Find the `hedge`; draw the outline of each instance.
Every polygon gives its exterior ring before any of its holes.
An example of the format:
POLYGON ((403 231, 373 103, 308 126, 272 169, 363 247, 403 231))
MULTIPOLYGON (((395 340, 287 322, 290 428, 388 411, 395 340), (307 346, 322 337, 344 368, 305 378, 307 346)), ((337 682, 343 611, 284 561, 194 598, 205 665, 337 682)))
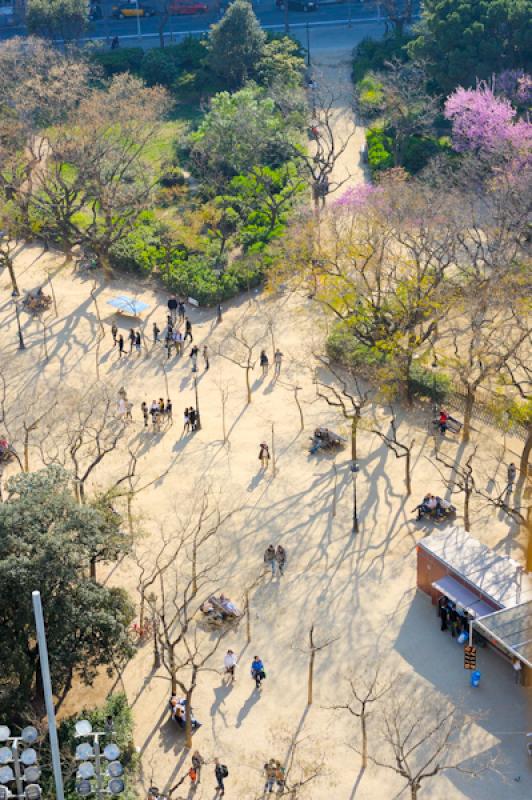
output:
POLYGON ((393 143, 393 139, 385 132, 384 127, 380 127, 368 128, 366 135, 368 156, 368 162, 372 175, 379 172, 392 168, 394 165, 394 159, 392 151, 393 143))
POLYGON ((382 70, 386 63, 394 59, 398 59, 403 62, 407 60, 408 56, 405 49, 407 44, 414 37, 408 36, 390 36, 383 39, 377 40, 369 38, 365 38, 357 45, 353 51, 353 58, 352 77, 355 84, 362 80, 368 71, 375 71, 382 70))

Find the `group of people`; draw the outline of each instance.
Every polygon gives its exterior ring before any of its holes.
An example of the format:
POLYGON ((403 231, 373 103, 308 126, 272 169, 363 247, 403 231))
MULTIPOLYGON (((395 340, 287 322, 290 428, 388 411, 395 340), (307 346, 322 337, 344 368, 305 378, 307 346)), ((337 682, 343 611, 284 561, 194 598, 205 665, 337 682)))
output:
MULTIPOLYGON (((260 688, 262 681, 266 678, 266 674, 263 662, 257 655, 255 655, 251 665, 251 677, 255 682, 256 688, 260 688)), ((235 673, 238 660, 236 655, 233 650, 229 649, 224 657, 224 674, 230 677, 230 682, 234 683, 236 678, 235 673)))
POLYGON ((281 794, 284 790, 286 781, 285 776, 285 771, 279 760, 271 758, 264 766, 264 772, 266 780, 264 787, 264 792, 272 793, 276 785, 277 787, 277 791, 281 794))
POLYGON ((183 434, 192 431, 198 430, 199 424, 199 414, 194 407, 191 406, 184 409, 184 421, 183 434))
POLYGON ((427 493, 421 502, 411 512, 418 511, 417 519, 419 520, 426 515, 431 515, 437 518, 445 517, 455 510, 453 505, 448 501, 438 496, 427 493))
POLYGON ((152 430, 155 432, 160 431, 162 422, 172 425, 173 421, 173 408, 171 398, 168 398, 165 405, 163 397, 158 400, 153 400, 149 407, 145 400, 141 404, 141 410, 145 429, 148 425, 150 415, 152 420, 152 430))
POLYGON ((469 617, 467 610, 458 611, 457 607, 455 602, 450 600, 447 596, 443 595, 438 599, 438 613, 441 623, 441 631, 450 630, 452 638, 463 636, 468 633, 469 617))
MULTIPOLYGON (((175 721, 183 730, 186 725, 186 702, 185 698, 179 699, 176 694, 173 693, 170 698, 169 705, 171 713, 171 719, 175 721)), ((191 717, 192 730, 197 730, 201 725, 192 715, 191 717)), ((192 708, 190 713, 192 714, 192 708)))
MULTIPOLYGON (((113 341, 113 347, 118 346, 119 359, 126 353, 126 346, 123 334, 119 333, 117 325, 113 323, 111 330, 113 341)), ((129 354, 131 355, 134 349, 140 356, 142 344, 142 339, 140 331, 136 331, 132 328, 131 328, 128 335, 129 347, 129 354)))
POLYGON ((229 618, 240 618, 243 614, 234 603, 224 594, 220 594, 220 596, 211 595, 204 601, 200 607, 203 614, 212 619, 223 621, 229 618))
MULTIPOLYGON (((281 369, 282 364, 283 354, 277 347, 274 352, 273 358, 274 364, 274 376, 277 377, 280 375, 281 369)), ((269 359, 267 353, 263 348, 260 353, 259 361, 263 376, 267 375, 269 368, 269 359)))
POLYGON ((273 544, 269 544, 264 553, 264 562, 266 566, 271 568, 272 577, 275 577, 276 566, 280 577, 284 575, 284 570, 286 563, 286 551, 282 545, 279 544, 276 549, 273 544))

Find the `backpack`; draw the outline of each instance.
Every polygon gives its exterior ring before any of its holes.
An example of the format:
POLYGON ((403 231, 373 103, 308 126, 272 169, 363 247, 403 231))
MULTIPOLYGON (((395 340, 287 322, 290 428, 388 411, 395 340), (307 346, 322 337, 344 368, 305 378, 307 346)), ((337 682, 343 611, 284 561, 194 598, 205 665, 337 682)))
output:
POLYGON ((224 778, 226 778, 229 776, 229 772, 227 766, 222 764, 221 767, 221 772, 224 778))

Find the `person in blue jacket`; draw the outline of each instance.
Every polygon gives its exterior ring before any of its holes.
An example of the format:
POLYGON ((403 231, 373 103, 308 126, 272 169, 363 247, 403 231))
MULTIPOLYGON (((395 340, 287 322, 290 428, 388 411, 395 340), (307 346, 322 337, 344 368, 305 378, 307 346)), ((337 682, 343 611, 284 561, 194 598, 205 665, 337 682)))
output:
POLYGON ((251 666, 251 674, 254 679, 256 684, 256 688, 260 688, 262 680, 266 677, 264 666, 262 660, 258 656, 254 656, 254 659, 251 666))

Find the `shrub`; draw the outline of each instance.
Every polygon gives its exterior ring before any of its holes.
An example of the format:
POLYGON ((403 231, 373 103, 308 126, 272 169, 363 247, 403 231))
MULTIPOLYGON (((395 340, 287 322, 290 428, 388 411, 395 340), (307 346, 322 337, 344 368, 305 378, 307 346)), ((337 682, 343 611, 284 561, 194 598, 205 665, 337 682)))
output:
POLYGON ((403 155, 403 165, 406 170, 412 174, 417 173, 425 167, 431 158, 439 154, 449 153, 453 152, 448 137, 442 137, 439 139, 435 137, 411 136, 406 144, 403 155))
POLYGON ((384 128, 380 127, 374 127, 367 130, 366 137, 368 152, 368 162, 372 175, 379 172, 392 168, 394 165, 394 159, 392 151, 393 143, 392 137, 385 132, 384 128))
POLYGON ((161 242, 157 227, 153 223, 147 222, 137 226, 128 236, 118 241, 111 247, 109 255, 111 265, 120 270, 150 274, 159 260, 159 255, 161 242))
POLYGON ((411 366, 409 380, 411 396, 426 397, 434 400, 435 403, 440 404, 444 402, 447 398, 451 389, 451 380, 449 376, 442 372, 436 372, 431 369, 414 362, 411 366))
POLYGON ((205 40, 189 35, 176 45, 167 46, 165 50, 179 67, 190 70, 198 70, 204 66, 206 61, 207 52, 205 40))
POLYGON ((151 86, 159 84, 168 88, 171 87, 178 77, 180 72, 180 67, 172 53, 168 48, 160 49, 155 48, 146 52, 140 66, 140 74, 146 83, 151 86))
POLYGON ((144 52, 142 48, 119 48, 111 51, 95 53, 92 58, 95 63, 101 67, 106 77, 110 77, 117 74, 128 71, 139 76, 141 70, 141 66, 144 56, 144 52))
POLYGON ((380 113, 382 106, 383 99, 382 84, 375 75, 369 73, 358 83, 357 90, 357 97, 359 109, 362 115, 368 118, 374 117, 380 113))
POLYGON ((380 40, 376 40, 369 38, 363 39, 356 47, 353 52, 353 61, 352 76, 354 83, 361 81, 369 70, 376 71, 383 69, 386 62, 396 58, 403 62, 407 60, 408 56, 405 48, 412 37, 408 36, 392 36, 380 40))
POLYGON ((169 271, 162 276, 163 281, 169 290, 180 295, 193 297, 202 305, 211 306, 234 295, 238 292, 257 285, 261 282, 263 275, 261 265, 252 266, 236 264, 229 267, 218 276, 218 272, 213 268, 215 262, 207 255, 195 255, 186 259, 175 261, 170 267, 169 271))

